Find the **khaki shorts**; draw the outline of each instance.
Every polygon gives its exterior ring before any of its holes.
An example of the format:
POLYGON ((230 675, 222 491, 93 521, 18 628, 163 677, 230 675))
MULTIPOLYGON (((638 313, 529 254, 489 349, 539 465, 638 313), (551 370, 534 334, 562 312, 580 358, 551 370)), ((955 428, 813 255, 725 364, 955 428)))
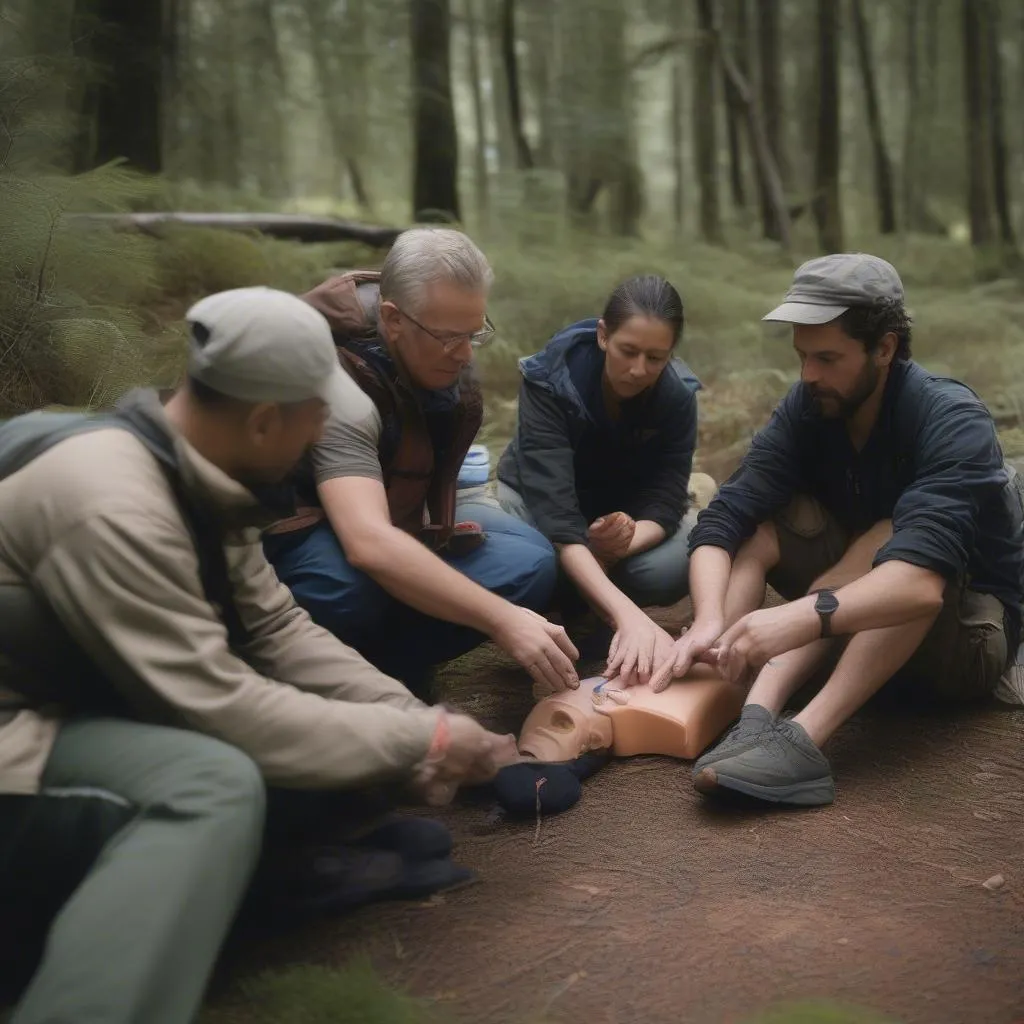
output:
MULTIPOLYGON (((899 685, 950 701, 968 701, 983 698, 994 690, 1010 659, 1004 605, 992 595, 980 593, 955 583, 946 584, 944 606, 921 645, 896 677, 899 685)), ((789 601, 806 594, 816 579, 839 561, 853 538, 814 498, 800 495, 774 517, 780 553, 780 564, 768 574, 768 583, 789 601)))

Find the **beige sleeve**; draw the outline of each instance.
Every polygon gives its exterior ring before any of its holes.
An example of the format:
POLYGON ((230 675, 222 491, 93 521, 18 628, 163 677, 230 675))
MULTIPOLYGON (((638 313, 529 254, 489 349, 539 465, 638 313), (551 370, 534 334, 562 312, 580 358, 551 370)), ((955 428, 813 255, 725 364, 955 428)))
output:
MULTIPOLYGON (((364 666, 346 683, 346 674, 360 668, 353 659, 339 657, 337 677, 330 686, 323 658, 314 666, 293 653, 292 673, 309 672, 307 691, 263 675, 229 650, 225 629, 202 593, 195 550, 181 520, 153 510, 129 509, 92 516, 60 538, 37 569, 35 581, 74 638, 139 712, 154 720, 185 725, 227 741, 251 755, 270 783, 297 788, 354 787, 405 774, 427 755, 439 712, 422 706, 402 706, 399 693, 367 704, 364 697, 374 689, 364 666)), ((297 642, 303 628, 297 615, 284 625, 285 635, 297 642)))
POLYGON ((383 480, 379 454, 379 445, 382 429, 381 417, 375 404, 346 372, 344 392, 331 408, 321 439, 314 446, 312 452, 312 465, 316 484, 338 477, 352 476, 383 480))
POLYGON ((306 611, 297 605, 290 590, 280 582, 257 543, 236 551, 231 570, 237 609, 253 640, 239 653, 257 670, 277 680, 331 699, 386 704, 410 710, 421 710, 427 708, 402 683, 384 674, 329 632, 314 623, 306 611))

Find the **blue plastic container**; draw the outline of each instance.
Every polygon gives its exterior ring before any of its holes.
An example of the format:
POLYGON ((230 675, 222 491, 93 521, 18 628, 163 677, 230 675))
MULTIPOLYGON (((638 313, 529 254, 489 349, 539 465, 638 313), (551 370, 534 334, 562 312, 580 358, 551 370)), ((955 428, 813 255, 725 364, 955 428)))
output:
POLYGON ((486 484, 490 471, 490 459, 489 450, 486 445, 474 444, 469 449, 461 467, 457 481, 457 488, 466 488, 486 484))

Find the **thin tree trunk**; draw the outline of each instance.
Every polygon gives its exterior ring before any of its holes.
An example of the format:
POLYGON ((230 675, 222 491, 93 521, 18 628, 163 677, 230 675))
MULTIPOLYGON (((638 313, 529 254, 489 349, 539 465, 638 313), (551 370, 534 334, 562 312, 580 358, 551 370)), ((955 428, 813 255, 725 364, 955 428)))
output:
POLYGON ((735 92, 745 114, 761 192, 770 206, 773 224, 777 225, 778 239, 787 252, 791 246, 791 225, 780 174, 769 144, 767 132, 761 112, 751 92, 749 83, 730 54, 728 45, 717 35, 717 52, 725 75, 735 92))
MULTIPOLYGON (((685 187, 686 173, 684 149, 685 65, 682 47, 673 56, 671 72, 670 132, 673 170, 673 222, 677 232, 681 235, 685 220, 685 187)), ((683 35, 683 7, 681 3, 674 3, 672 9, 673 13, 672 28, 676 34, 683 35)))
POLYGON ((485 216, 488 207, 489 179, 486 158, 486 121, 484 111, 479 53, 479 26, 476 11, 476 0, 464 0, 464 12, 466 28, 471 97, 473 102, 474 124, 476 143, 474 150, 474 175, 476 210, 479 217, 485 216))
POLYGON ((555 146, 555 130, 553 113, 557 105, 557 99, 554 93, 554 76, 551 71, 557 26, 557 20, 552 9, 551 0, 534 0, 528 7, 527 62, 529 83, 536 102, 538 124, 537 141, 535 148, 535 163, 541 167, 551 168, 556 165, 555 146))
POLYGON ((920 108, 918 44, 919 26, 919 0, 907 0, 905 31, 906 37, 905 69, 907 94, 903 149, 901 202, 905 227, 909 230, 917 230, 920 225, 918 191, 920 184, 918 179, 919 167, 917 156, 918 134, 921 112, 920 108))
POLYGON ((696 168, 700 191, 700 222, 702 238, 709 243, 720 244, 724 241, 719 204, 717 162, 717 134, 716 130, 717 94, 715 76, 715 23, 714 0, 697 0, 699 37, 695 46, 693 108, 696 168))
POLYGON ((869 132, 872 145, 874 172, 879 218, 879 229, 882 234, 893 234, 896 230, 895 204, 892 167, 884 135, 867 24, 862 0, 851 0, 858 63, 865 93, 869 132))
POLYGON ((994 243, 992 182, 990 100, 984 67, 985 51, 985 0, 962 0, 964 77, 964 85, 968 162, 968 209, 972 245, 978 248, 987 248, 994 243))
MULTIPOLYGON (((734 206, 741 211, 746 209, 746 198, 741 137, 742 104, 737 95, 733 84, 723 70, 723 83, 726 112, 726 121, 730 176, 730 189, 734 206)), ((737 55, 736 64, 745 78, 747 74, 744 51, 747 41, 745 37, 745 0, 730 0, 729 5, 730 38, 735 41, 737 55)))
POLYGON ((508 82, 502 46, 502 9, 488 1, 484 7, 486 13, 484 25, 488 47, 488 66, 491 102, 495 126, 499 169, 504 171, 516 166, 516 145, 511 119, 511 109, 508 91, 508 82))
POLYGON ((434 217, 461 219, 457 187, 458 147, 452 95, 449 54, 450 42, 450 12, 448 0, 411 0, 411 40, 413 71, 415 158, 413 206, 415 218, 434 217))
POLYGON ((533 157, 524 132, 518 60, 516 49, 515 0, 503 0, 501 31, 502 52, 509 105, 509 117, 519 170, 528 170, 534 166, 533 157))
POLYGON ((1013 227, 1007 170, 1009 160, 1004 119, 1003 76, 1000 46, 1000 16, 998 0, 987 0, 987 60, 989 72, 993 178, 993 197, 1001 241, 1010 251, 1016 247, 1016 241, 1013 227))
POLYGON ((90 66, 88 72, 89 83, 83 96, 80 115, 86 128, 79 135, 73 159, 74 168, 79 171, 120 158, 139 170, 154 172, 161 171, 163 18, 161 3, 156 0, 141 3, 136 0, 76 0, 73 17, 73 34, 76 56, 85 58, 90 66))
MULTIPOLYGON (((788 172, 783 135, 782 85, 780 51, 780 0, 756 0, 757 36, 759 45, 760 97, 766 141, 784 190, 788 179, 788 172)), ((776 219, 776 205, 763 187, 764 177, 759 174, 759 190, 764 237, 773 240, 781 240, 780 227, 776 219)))
POLYGON ((827 252, 840 252, 843 248, 843 231, 839 184, 840 166, 840 124, 838 30, 838 12, 835 0, 817 0, 818 95, 814 209, 818 230, 820 246, 827 252))

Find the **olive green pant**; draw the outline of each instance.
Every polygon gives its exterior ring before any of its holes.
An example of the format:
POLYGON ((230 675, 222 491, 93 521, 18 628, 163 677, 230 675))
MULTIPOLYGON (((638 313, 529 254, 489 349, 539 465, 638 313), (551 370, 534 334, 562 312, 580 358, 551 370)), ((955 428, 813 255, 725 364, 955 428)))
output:
POLYGON ((45 770, 42 796, 23 800, 74 800, 92 794, 132 809, 127 821, 105 845, 90 869, 52 922, 40 966, 11 1018, 11 1024, 187 1024, 196 1017, 213 965, 257 864, 263 836, 265 789, 255 764, 240 751, 217 740, 190 732, 111 719, 82 719, 62 727, 45 770))

